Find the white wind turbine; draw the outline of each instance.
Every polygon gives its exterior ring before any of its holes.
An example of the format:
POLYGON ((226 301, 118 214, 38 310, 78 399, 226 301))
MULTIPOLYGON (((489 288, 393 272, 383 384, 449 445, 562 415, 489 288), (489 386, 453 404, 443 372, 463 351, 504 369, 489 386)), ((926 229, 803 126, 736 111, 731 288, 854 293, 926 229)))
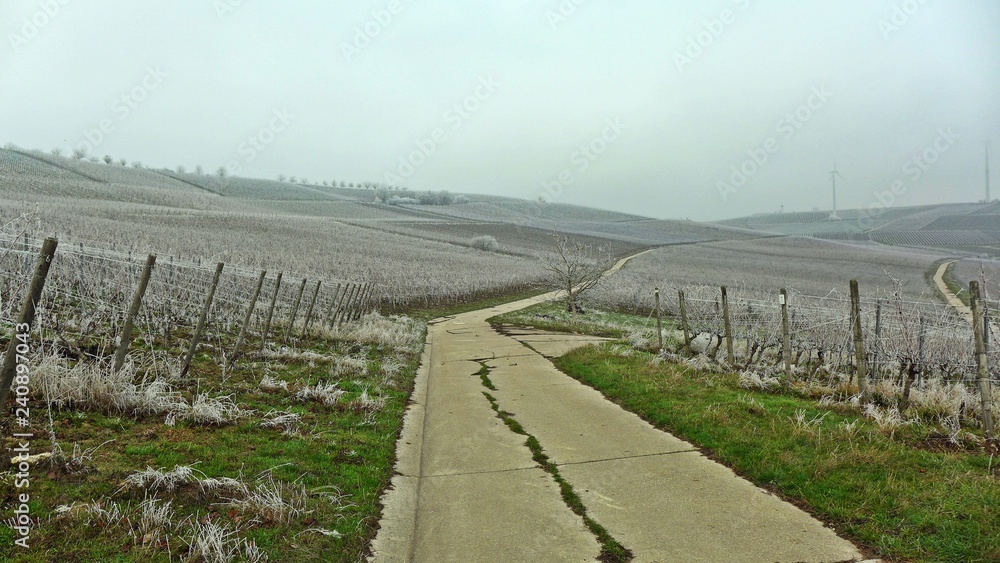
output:
POLYGON ((836 164, 834 162, 834 169, 830 173, 831 180, 832 184, 832 210, 829 219, 840 220, 837 212, 836 179, 838 176, 842 178, 842 175, 838 172, 836 168, 836 164))

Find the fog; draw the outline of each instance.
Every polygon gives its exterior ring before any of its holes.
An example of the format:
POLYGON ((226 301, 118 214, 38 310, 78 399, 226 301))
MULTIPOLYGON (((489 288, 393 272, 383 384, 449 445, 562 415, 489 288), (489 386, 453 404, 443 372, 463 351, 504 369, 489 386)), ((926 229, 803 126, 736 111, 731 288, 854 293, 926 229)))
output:
POLYGON ((315 1, 185 0, 166 2, 7 0, 0 7, 5 43, 0 49, 0 143, 70 153, 74 147, 155 167, 226 168, 234 174, 275 179, 280 174, 320 181, 373 181, 412 189, 494 194, 593 206, 665 218, 718 219, 765 212, 831 208, 830 170, 837 166, 838 207, 895 206, 983 199, 985 139, 1000 139, 1000 6, 995 1, 635 1, 624 5, 581 0, 482 2, 405 1, 331 3, 315 1))

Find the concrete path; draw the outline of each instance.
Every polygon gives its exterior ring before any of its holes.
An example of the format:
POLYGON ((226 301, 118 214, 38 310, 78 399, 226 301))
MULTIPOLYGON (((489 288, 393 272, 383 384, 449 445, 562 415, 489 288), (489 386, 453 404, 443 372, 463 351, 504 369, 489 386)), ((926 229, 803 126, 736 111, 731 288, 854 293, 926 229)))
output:
POLYGON ((936 272, 934 276, 934 281, 937 288, 945 298, 950 306, 954 308, 959 315, 971 324, 973 321, 973 314, 970 308, 961 301, 950 289, 944 281, 944 276, 949 266, 958 260, 952 260, 941 264, 936 272))
POLYGON ((486 323, 488 317, 536 304, 550 295, 447 318, 431 324, 411 408, 407 412, 398 452, 397 475, 385 497, 381 528, 373 544, 373 562, 597 561, 601 545, 583 522, 564 502, 554 478, 534 462, 524 436, 513 432, 499 419, 484 392, 488 392, 533 437, 582 500, 590 516, 635 555, 635 561, 839 562, 863 560, 861 552, 808 514, 758 488, 700 454, 693 446, 657 429, 559 371, 537 351, 560 353, 595 340, 591 337, 559 337, 527 330, 502 336, 486 323), (493 390, 487 389, 478 372, 486 365, 493 390))

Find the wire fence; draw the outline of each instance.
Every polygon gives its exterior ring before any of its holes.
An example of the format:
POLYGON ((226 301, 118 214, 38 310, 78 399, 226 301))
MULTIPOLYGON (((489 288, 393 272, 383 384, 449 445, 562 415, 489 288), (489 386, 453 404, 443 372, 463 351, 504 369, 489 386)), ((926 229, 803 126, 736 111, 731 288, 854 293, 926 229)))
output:
MULTIPOLYGON (((861 326, 869 370, 874 378, 910 377, 927 378, 937 377, 952 382, 971 382, 977 378, 976 348, 972 323, 949 305, 939 302, 906 300, 897 292, 887 291, 880 295, 869 295, 860 299, 861 326)), ((783 360, 783 319, 779 292, 769 295, 756 291, 726 289, 730 321, 728 331, 725 320, 725 301, 719 287, 697 286, 685 288, 673 295, 664 294, 661 301, 664 314, 681 319, 681 291, 691 340, 704 353, 718 359, 731 338, 736 362, 748 367, 772 361, 775 365, 783 360)), ((790 290, 786 296, 792 363, 814 371, 824 367, 847 370, 856 364, 850 299, 848 294, 808 295, 790 290)), ((1000 380, 1000 347, 988 344, 997 338, 997 322, 984 322, 990 378, 1000 380)), ((1000 303, 983 299, 987 311, 1000 311, 1000 303)))
MULTIPOLYGON (((218 266, 206 260, 185 259, 156 257, 134 323, 137 336, 166 345, 183 345, 183 339, 190 339, 204 311, 208 320, 203 338, 221 348, 223 340, 244 330, 258 339, 255 345, 263 347, 268 327, 271 342, 281 344, 322 327, 331 327, 375 309, 387 296, 385 290, 371 282, 329 279, 309 279, 291 272, 268 273, 262 281, 257 300, 243 326, 262 272, 223 264, 210 306, 205 305, 218 266)), ((74 243, 58 245, 34 319, 51 334, 53 344, 69 355, 107 357, 117 346, 148 257, 74 243)), ((0 325, 12 326, 19 314, 43 241, 20 233, 0 232, 0 325)))

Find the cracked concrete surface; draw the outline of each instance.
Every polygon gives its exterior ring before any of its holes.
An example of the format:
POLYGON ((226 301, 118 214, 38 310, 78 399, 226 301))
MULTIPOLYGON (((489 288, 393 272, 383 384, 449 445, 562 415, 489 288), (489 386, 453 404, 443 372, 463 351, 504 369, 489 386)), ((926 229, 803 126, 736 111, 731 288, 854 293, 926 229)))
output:
POLYGON ((532 334, 501 335, 486 324, 486 318, 540 302, 545 296, 447 318, 429 326, 428 342, 399 445, 398 473, 385 497, 381 528, 373 544, 373 561, 596 561, 601 547, 581 519, 567 507, 553 478, 533 462, 523 436, 514 433, 497 418, 484 394, 485 390, 535 438, 587 507, 588 514, 635 555, 635 561, 860 561, 864 558, 857 548, 804 512, 735 475, 731 470, 704 457, 691 445, 657 429, 554 368, 546 358, 522 345, 518 338, 553 344, 560 350, 588 344, 596 339, 532 334), (488 391, 478 376, 481 360, 490 368, 489 377, 497 391, 488 391))

